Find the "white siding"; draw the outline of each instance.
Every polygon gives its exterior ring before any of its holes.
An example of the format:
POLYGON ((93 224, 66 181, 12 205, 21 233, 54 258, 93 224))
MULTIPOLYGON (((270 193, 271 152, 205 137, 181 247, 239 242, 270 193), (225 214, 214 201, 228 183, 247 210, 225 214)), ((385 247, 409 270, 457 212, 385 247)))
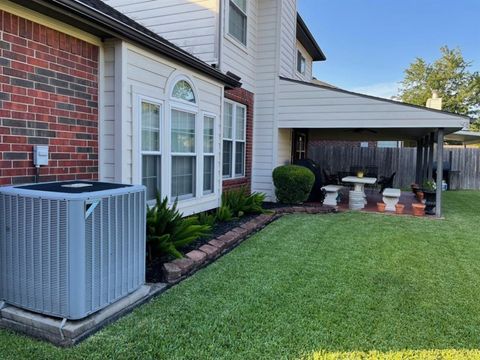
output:
POLYGON ((101 161, 99 166, 101 177, 100 181, 115 182, 115 145, 115 82, 114 78, 115 72, 115 45, 107 41, 103 50, 104 55, 103 92, 100 96, 102 97, 102 108, 103 118, 101 124, 101 138, 99 142, 100 152, 99 160, 101 161))
POLYGON ((258 7, 264 0, 247 0, 247 42, 246 46, 242 44, 232 36, 228 34, 228 12, 229 0, 223 0, 223 33, 222 46, 220 58, 220 69, 224 72, 230 71, 241 77, 242 87, 251 92, 255 92, 255 70, 257 54, 257 46, 260 52, 266 51, 258 43, 257 39, 258 33, 258 7))
POLYGON ((276 110, 275 109, 276 87, 278 80, 279 56, 278 57, 279 31, 279 15, 280 3, 276 0, 260 0, 258 6, 258 31, 257 46, 259 50, 257 58, 256 75, 255 107, 253 141, 253 152, 252 185, 253 191, 265 192, 269 199, 273 200, 271 172, 273 169, 274 160, 275 156, 274 152, 276 137, 276 127, 274 122, 276 110))
MULTIPOLYGON (((300 51, 304 58, 305 58, 306 62, 305 74, 302 74, 297 71, 297 62, 295 61, 295 69, 294 74, 295 72, 295 78, 304 81, 311 81, 312 79, 312 58, 307 51, 299 41, 297 39, 296 44, 296 51, 300 51)), ((297 60, 297 57, 294 59, 297 60)))
POLYGON ((278 132, 279 136, 278 137, 278 151, 277 166, 285 165, 290 163, 291 161, 292 138, 292 133, 291 129, 279 129, 278 132))
POLYGON ((323 88, 312 85, 280 80, 280 87, 278 103, 278 128, 285 128, 417 128, 440 127, 451 128, 462 127, 465 120, 459 117, 409 106, 357 95, 336 90, 323 88))
POLYGON ((105 122, 101 147, 104 154, 102 164, 105 169, 103 176, 105 180, 129 183, 141 183, 141 162, 140 147, 141 135, 139 119, 139 97, 150 98, 162 104, 162 121, 163 125, 162 150, 162 196, 168 195, 170 191, 170 176, 169 147, 170 94, 172 79, 180 75, 184 75, 191 79, 196 89, 198 107, 197 121, 203 121, 203 112, 216 116, 216 129, 217 133, 216 150, 216 193, 179 202, 179 209, 186 215, 218 207, 220 201, 221 179, 221 158, 220 147, 221 125, 221 114, 223 95, 223 85, 199 73, 194 72, 171 61, 131 44, 118 42, 111 46, 106 45, 105 56, 105 122), (117 76, 113 82, 113 75, 117 76))
POLYGON ((209 63, 217 63, 218 35, 218 0, 144 0, 140 1, 130 0, 102 0, 106 3, 168 40, 192 54, 209 63))
POLYGON ((297 13, 296 0, 282 0, 281 15, 281 31, 279 55, 280 57, 280 75, 286 77, 292 78, 294 75, 296 67, 296 25, 297 13))

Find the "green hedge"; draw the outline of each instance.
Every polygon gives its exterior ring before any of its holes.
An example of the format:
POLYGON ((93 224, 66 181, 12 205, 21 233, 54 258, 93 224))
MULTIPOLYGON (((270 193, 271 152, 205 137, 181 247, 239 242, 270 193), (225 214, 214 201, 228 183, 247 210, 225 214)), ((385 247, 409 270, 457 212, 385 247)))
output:
POLYGON ((312 189, 315 179, 313 172, 307 168, 295 165, 283 165, 285 166, 280 166, 274 169, 272 174, 275 187, 275 193, 278 201, 287 204, 298 204, 307 200, 312 189))

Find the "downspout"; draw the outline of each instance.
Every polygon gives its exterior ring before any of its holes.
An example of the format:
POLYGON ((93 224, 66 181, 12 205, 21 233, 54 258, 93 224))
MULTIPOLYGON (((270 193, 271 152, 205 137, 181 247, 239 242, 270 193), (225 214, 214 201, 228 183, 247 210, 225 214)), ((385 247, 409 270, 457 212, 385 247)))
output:
POLYGON ((224 16, 223 9, 223 0, 218 0, 218 15, 219 19, 218 20, 217 49, 217 67, 221 72, 222 47, 223 49, 223 21, 222 21, 224 16))

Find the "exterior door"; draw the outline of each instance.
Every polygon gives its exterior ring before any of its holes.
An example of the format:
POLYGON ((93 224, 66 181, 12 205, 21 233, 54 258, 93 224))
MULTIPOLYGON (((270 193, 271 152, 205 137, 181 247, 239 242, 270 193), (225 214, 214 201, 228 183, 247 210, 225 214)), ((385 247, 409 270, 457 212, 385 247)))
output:
POLYGON ((303 130, 294 130, 293 133, 293 138, 292 161, 293 161, 305 159, 307 156, 307 131, 303 130))

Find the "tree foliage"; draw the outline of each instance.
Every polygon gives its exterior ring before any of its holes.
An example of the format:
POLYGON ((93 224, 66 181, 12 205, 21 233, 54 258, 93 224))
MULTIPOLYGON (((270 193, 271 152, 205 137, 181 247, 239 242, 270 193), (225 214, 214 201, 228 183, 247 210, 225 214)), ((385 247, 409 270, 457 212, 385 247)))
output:
POLYGON ((405 71, 405 77, 401 84, 398 97, 404 102, 418 105, 425 106, 428 98, 432 97, 432 91, 436 90, 443 103, 443 110, 463 115, 467 115, 476 121, 472 124, 472 128, 480 130, 480 73, 470 71, 472 63, 464 59, 460 49, 449 49, 446 45, 440 49, 442 56, 432 63, 427 63, 423 58, 417 58, 405 71))

